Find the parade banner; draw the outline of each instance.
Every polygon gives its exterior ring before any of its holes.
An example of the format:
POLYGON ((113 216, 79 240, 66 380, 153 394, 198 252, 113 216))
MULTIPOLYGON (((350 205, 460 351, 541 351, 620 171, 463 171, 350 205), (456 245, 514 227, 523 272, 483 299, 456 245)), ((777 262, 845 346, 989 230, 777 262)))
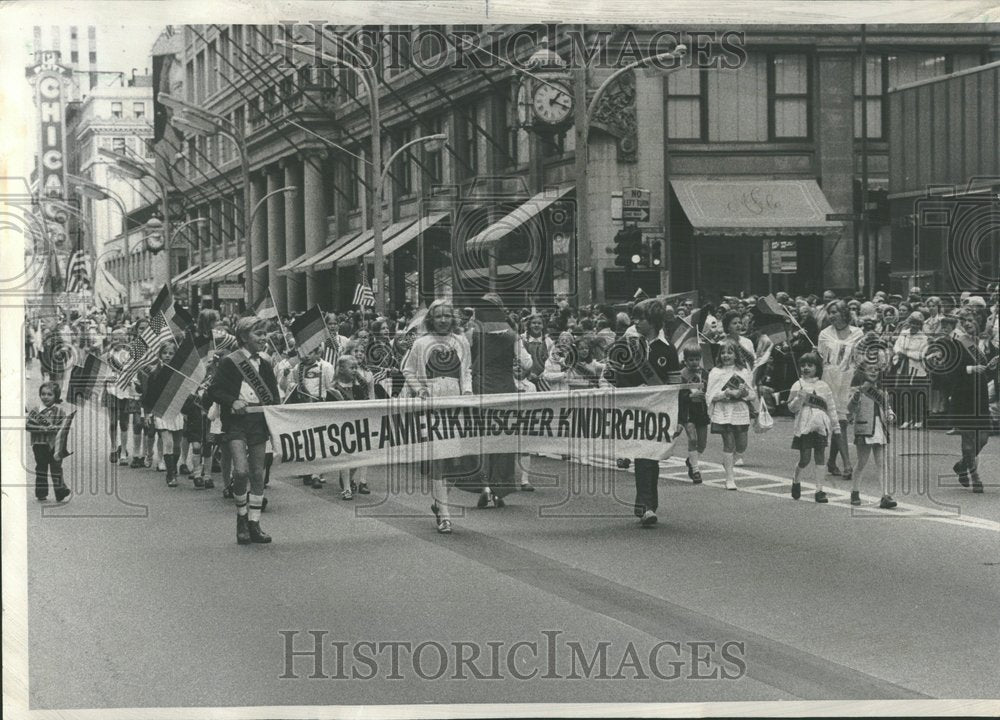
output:
POLYGON ((611 462, 618 458, 664 459, 671 456, 679 390, 695 387, 687 384, 647 387, 432 398, 424 400, 410 398, 268 406, 251 409, 265 414, 274 453, 273 476, 287 477, 375 464, 397 465, 465 456, 501 453, 541 453, 568 456, 578 460, 611 462))

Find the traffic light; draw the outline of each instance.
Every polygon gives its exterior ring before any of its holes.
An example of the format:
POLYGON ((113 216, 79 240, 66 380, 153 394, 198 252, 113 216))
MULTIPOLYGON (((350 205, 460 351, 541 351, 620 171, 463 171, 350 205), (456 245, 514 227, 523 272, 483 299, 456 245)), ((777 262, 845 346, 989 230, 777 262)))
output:
POLYGON ((648 255, 650 268, 659 268, 662 264, 662 244, 660 240, 653 240, 649 242, 649 250, 648 255))
POLYGON ((643 250, 641 232, 635 228, 626 228, 617 233, 614 240, 615 265, 629 269, 639 266, 643 260, 643 250))

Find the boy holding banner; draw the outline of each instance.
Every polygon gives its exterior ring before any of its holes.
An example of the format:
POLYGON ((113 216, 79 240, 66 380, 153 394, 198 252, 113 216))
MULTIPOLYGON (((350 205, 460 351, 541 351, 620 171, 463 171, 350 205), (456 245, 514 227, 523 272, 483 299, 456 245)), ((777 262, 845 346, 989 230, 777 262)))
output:
MULTIPOLYGON (((667 339, 663 331, 664 305, 657 299, 648 299, 637 303, 632 312, 634 323, 608 352, 608 369, 614 373, 614 385, 619 388, 666 384, 670 373, 679 373, 680 367, 676 349, 667 339)), ((634 513, 645 528, 657 523, 659 462, 653 459, 638 458, 634 460, 636 492, 634 513)))
POLYGON ((265 450, 269 432, 262 412, 248 412, 249 408, 278 403, 278 387, 271 365, 260 356, 267 339, 266 321, 253 317, 239 318, 236 324, 236 337, 240 345, 239 349, 222 359, 208 389, 209 398, 220 405, 222 429, 231 454, 234 497, 237 509, 237 543, 270 543, 272 538, 260 529, 260 520, 264 488, 265 450))

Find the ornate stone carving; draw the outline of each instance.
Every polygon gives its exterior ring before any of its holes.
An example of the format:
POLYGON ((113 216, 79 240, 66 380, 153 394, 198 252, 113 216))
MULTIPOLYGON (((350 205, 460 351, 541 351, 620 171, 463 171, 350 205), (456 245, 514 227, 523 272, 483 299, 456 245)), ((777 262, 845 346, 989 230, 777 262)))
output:
POLYGON ((617 138, 617 158, 619 162, 637 163, 637 124, 635 104, 636 94, 634 72, 626 72, 614 81, 605 91, 594 112, 592 119, 592 127, 599 129, 617 138))

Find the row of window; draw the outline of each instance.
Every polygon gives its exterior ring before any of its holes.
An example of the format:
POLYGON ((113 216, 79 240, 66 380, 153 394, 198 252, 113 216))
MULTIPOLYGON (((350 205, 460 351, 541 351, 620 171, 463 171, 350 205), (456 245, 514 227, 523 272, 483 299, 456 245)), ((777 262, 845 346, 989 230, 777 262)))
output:
MULTIPOLYGON (((755 142, 811 139, 814 131, 812 110, 818 92, 814 91, 815 71, 811 56, 803 53, 767 53, 748 56, 745 66, 725 73, 714 69, 684 69, 669 75, 666 109, 669 137, 672 141, 710 142, 755 142)), ((855 64, 854 93, 855 136, 861 138, 866 128, 862 123, 862 104, 867 102, 867 138, 884 139, 887 130, 882 110, 889 88, 973 67, 984 62, 981 53, 953 53, 914 52, 903 54, 872 54, 867 57, 867 71, 863 79, 860 58, 855 64)))
MULTIPOLYGON (((146 117, 147 113, 147 106, 145 102, 136 101, 132 103, 131 119, 141 119, 146 117)), ((124 102, 114 101, 111 104, 111 117, 115 119, 122 119, 124 116, 124 102)))

